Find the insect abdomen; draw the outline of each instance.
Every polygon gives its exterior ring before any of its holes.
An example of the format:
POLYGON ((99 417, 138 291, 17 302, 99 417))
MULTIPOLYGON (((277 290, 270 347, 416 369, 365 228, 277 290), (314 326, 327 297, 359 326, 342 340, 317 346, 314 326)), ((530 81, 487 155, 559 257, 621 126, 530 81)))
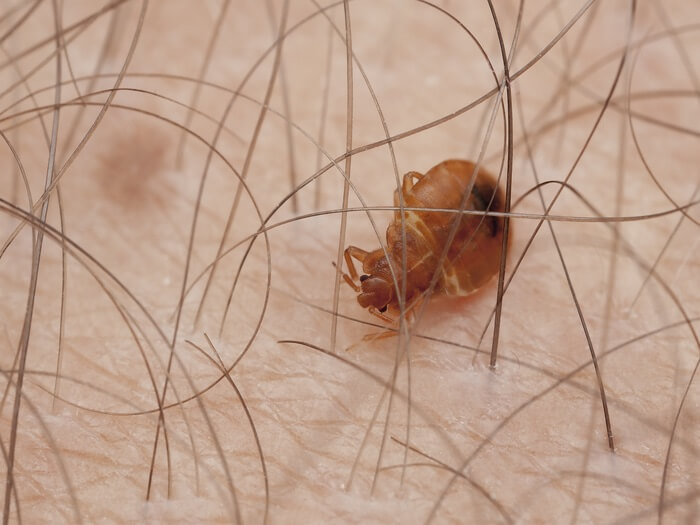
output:
MULTIPOLYGON (((498 272, 503 230, 503 218, 478 215, 463 215, 442 265, 436 291, 454 295, 467 295, 482 286, 498 272)), ((448 240, 455 218, 454 214, 426 211, 406 212, 407 236, 412 238, 408 268, 414 267, 416 288, 427 288, 448 240)), ((430 169, 404 196, 406 207, 426 208, 459 209, 465 192, 469 187, 475 168, 473 163, 461 160, 447 160, 430 169)), ((464 206, 464 210, 487 211, 502 211, 504 201, 495 178, 484 170, 479 170, 472 185, 472 190, 464 206)), ((400 238, 400 221, 396 220, 390 227, 393 231, 392 238, 400 238)), ((400 250, 392 250, 394 257, 401 257, 400 250)))

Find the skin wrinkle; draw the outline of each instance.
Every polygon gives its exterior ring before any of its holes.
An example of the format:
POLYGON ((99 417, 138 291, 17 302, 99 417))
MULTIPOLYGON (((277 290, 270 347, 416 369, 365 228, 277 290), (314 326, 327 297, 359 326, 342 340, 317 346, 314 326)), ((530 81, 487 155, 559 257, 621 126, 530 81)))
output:
MULTIPOLYGON (((14 0, 0 6, 0 131, 0 296, 2 404, 0 415, 2 466, 9 460, 17 377, 24 374, 6 521, 16 523, 97 521, 172 523, 425 523, 438 500, 434 523, 694 523, 700 518, 697 363, 698 297, 698 92, 700 6, 681 0, 639 2, 619 87, 604 107, 628 37, 629 3, 547 0, 499 2, 436 0, 288 0, 260 2, 149 1, 137 36, 142 0, 59 1, 58 38, 53 0, 14 0), (482 166, 506 184, 509 107, 512 111, 512 213, 469 212, 488 225, 509 216, 513 234, 508 252, 496 369, 489 369, 497 279, 466 298, 431 297, 417 325, 409 318, 388 327, 357 304, 357 293, 340 281, 336 317, 333 313, 338 246, 381 247, 390 219, 402 215, 408 230, 416 210, 392 197, 405 172, 423 173, 447 158, 477 161, 483 143, 482 166), (615 453, 609 452, 593 364, 562 265, 563 260, 601 364, 615 438, 615 453), (37 236, 44 237, 25 367, 18 354, 37 236), (54 142, 61 201, 43 199, 49 146, 54 142), (603 117, 567 183, 562 184, 602 111, 603 117), (515 265, 539 222, 545 221, 512 278, 515 265), (503 86, 503 59, 509 60, 511 98, 503 86), (213 266, 218 266, 196 323, 201 298, 213 266), (188 254, 189 231, 196 206, 200 211, 188 254), (284 34, 283 57, 276 66, 278 32, 284 34), (219 247, 230 212, 236 214, 225 242, 219 247), (211 153, 200 199, 196 190, 211 153), (614 285, 607 269, 615 252, 614 285), (503 49, 496 36, 494 13, 502 33, 503 49), (56 141, 50 126, 60 111, 56 141), (46 227, 38 219, 47 202, 46 227), (328 335, 335 323, 335 350, 328 335)), ((484 209, 491 197, 474 185, 470 192, 484 209)), ((401 274, 395 271, 395 295, 402 295, 401 274)))

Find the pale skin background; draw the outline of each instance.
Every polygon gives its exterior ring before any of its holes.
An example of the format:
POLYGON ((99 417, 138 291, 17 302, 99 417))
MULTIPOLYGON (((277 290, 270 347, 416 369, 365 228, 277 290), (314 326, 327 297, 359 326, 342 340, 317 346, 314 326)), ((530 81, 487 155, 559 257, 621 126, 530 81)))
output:
MULTIPOLYGON (((12 0, 0 7, 2 145, 0 149, 3 244, 21 223, 18 216, 41 198, 53 149, 60 196, 52 190, 36 285, 32 287, 32 229, 25 226, 0 259, 3 390, 0 419, 6 479, 15 480, 3 496, 9 522, 51 522, 442 523, 696 523, 700 518, 698 339, 700 304, 697 208, 700 8, 694 1, 526 1, 514 54, 511 49, 520 3, 494 1, 510 64, 513 130, 512 196, 517 208, 506 274, 509 278, 544 212, 536 181, 568 181, 570 186, 544 185, 541 195, 556 221, 542 224, 503 299, 496 369, 489 369, 497 280, 467 299, 432 299, 407 338, 366 339, 382 330, 343 284, 334 307, 337 250, 351 243, 370 250, 380 245, 366 213, 350 211, 342 238, 343 172, 351 180, 348 208, 390 206, 398 178, 410 169, 424 172, 445 158, 472 158, 498 174, 504 149, 504 114, 498 112, 488 133, 498 83, 467 29, 478 39, 501 79, 503 61, 489 4, 480 0, 338 2, 321 13, 314 1, 203 0, 99 1, 12 0), (208 272, 179 305, 186 271, 187 289, 215 260, 233 203, 237 204, 223 250, 256 233, 264 217, 330 160, 338 162, 280 206, 268 224, 301 217, 258 238, 246 260, 224 320, 227 302, 246 244, 221 258, 198 316, 208 272), (591 350, 598 355, 616 452, 610 450, 591 350), (354 59, 351 108, 347 103, 347 12, 354 59), (57 46, 60 50, 60 111, 51 109, 57 94, 57 46), (364 147, 399 134, 391 152, 386 144, 364 147), (22 398, 16 413, 18 371, 22 373, 22 398), (249 187, 237 198, 237 172, 249 187), (362 73, 371 85, 384 119, 384 126, 362 73), (277 35, 289 32, 282 49, 274 45, 277 35), (544 59, 519 72, 545 49, 544 59), (217 147, 207 168, 208 144, 217 147), (356 148, 349 166, 343 153, 356 148), (599 217, 632 219, 601 223, 599 217), (461 110, 491 92, 480 105, 461 110), (571 22, 571 30, 548 49, 571 22), (29 323, 28 297, 35 298, 29 323)), ((371 212, 382 240, 391 211, 371 212)))

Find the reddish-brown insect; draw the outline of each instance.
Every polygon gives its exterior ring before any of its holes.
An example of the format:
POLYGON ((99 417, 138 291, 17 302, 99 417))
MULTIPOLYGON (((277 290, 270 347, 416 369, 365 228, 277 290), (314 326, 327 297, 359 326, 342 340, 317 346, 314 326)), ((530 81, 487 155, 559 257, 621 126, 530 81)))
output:
MULTIPOLYGON (((394 219, 387 229, 386 235, 388 259, 382 249, 368 252, 354 246, 347 247, 344 254, 350 275, 344 274, 344 279, 358 294, 357 299, 360 305, 385 321, 393 321, 383 313, 389 308, 397 310, 398 300, 390 264, 398 280, 398 290, 402 289, 402 249, 406 250, 406 303, 409 310, 429 287, 434 275, 438 272, 434 293, 463 296, 468 295, 484 285, 498 272, 504 231, 504 217, 427 211, 431 209, 458 209, 474 175, 475 166, 472 162, 461 160, 447 160, 430 169, 425 175, 415 172, 404 174, 402 190, 405 208, 426 208, 426 211, 405 211, 405 246, 402 241, 400 211, 395 212, 394 219), (438 264, 455 221, 458 221, 455 234, 440 268, 438 264), (360 261, 364 274, 358 277, 352 258, 360 261)), ((505 199, 495 177, 483 169, 479 169, 475 176, 471 193, 466 202, 465 210, 503 212, 505 199)), ((398 189, 394 195, 394 206, 399 206, 398 189)))

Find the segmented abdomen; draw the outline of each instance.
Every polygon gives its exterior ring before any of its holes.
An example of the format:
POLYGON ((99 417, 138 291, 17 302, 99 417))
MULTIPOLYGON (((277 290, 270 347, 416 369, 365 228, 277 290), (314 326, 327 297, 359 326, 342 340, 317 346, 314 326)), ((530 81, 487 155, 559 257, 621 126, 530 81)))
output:
MULTIPOLYGON (((438 280, 435 291, 451 295, 468 295, 482 286, 498 272, 503 232, 503 218, 478 215, 463 215, 459 220, 455 214, 433 211, 405 211, 408 295, 427 289, 448 241, 455 219, 459 222, 452 241, 440 267, 438 280)), ((426 173, 411 189, 404 193, 405 207, 459 210, 474 171, 474 165, 470 162, 459 160, 448 160, 439 164, 426 173)), ((495 178, 481 168, 477 174, 464 209, 470 211, 503 211, 504 200, 495 178)), ((387 231, 387 241, 396 267, 400 268, 402 246, 401 239, 401 223, 398 212, 397 217, 387 231)))

